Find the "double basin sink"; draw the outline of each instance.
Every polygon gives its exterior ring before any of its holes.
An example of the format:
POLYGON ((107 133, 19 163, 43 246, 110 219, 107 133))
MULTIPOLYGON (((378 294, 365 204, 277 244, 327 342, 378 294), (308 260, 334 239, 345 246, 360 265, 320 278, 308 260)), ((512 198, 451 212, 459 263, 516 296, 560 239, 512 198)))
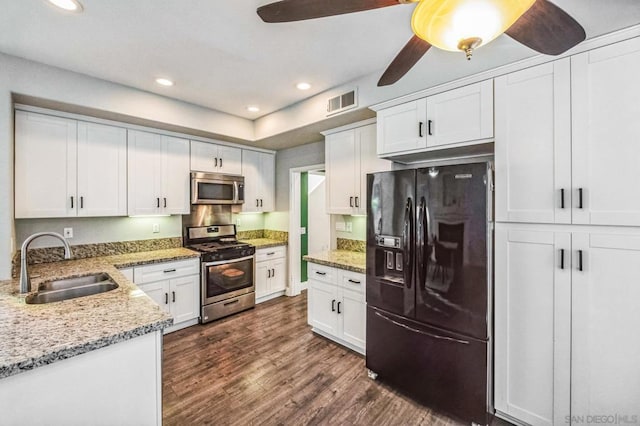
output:
POLYGON ((36 293, 28 295, 24 301, 28 304, 44 304, 97 294, 107 292, 118 288, 118 284, 106 273, 99 273, 90 275, 49 281, 42 283, 36 293))

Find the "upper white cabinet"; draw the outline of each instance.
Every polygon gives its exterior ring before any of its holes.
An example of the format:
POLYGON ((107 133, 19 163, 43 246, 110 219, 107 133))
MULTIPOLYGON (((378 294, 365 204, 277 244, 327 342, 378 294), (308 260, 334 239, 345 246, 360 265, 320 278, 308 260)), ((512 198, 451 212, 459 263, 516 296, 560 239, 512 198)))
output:
POLYGON ((637 140, 640 133, 640 101, 640 85, 637 78, 640 73, 640 39, 636 38, 597 49, 496 79, 496 217, 497 221, 640 226, 640 170, 637 166, 640 150, 637 140))
POLYGON ((180 214, 188 214, 190 210, 189 182, 190 178, 189 155, 189 140, 134 130, 128 130, 128 167, 129 173, 128 196, 128 215, 180 214))
POLYGON ((125 128, 85 122, 25 111, 15 111, 15 218, 72 217, 79 216, 118 216, 127 214, 127 143, 125 128))
POLYGON ((242 150, 238 148, 197 141, 191 141, 191 170, 196 171, 221 173, 234 175, 238 175, 242 174, 242 150))
POLYGON ((494 135, 493 122, 493 80, 488 80, 381 110, 377 112, 378 139, 377 146, 377 154, 381 156, 391 156, 395 154, 418 152, 425 150, 484 142, 492 139, 494 135))
POLYGON ((495 81, 495 164, 496 186, 496 220, 503 221, 545 223, 571 223, 571 117, 570 61, 568 58, 499 77, 495 81))
POLYGON ((242 150, 242 174, 245 179, 245 192, 244 196, 245 202, 242 208, 243 212, 269 212, 275 210, 275 154, 248 150, 242 150))
POLYGON ((640 72, 640 37, 597 49, 572 57, 571 68, 572 72, 573 192, 573 222, 579 224, 640 226, 640 168, 637 163, 640 158, 640 144, 637 139, 640 134, 640 83, 638 79, 640 72))
POLYGON ((437 147, 473 141, 490 139, 494 137, 493 90, 493 80, 487 80, 481 82, 445 92, 426 98, 426 110, 427 114, 426 131, 427 148, 437 147))
POLYGON ((379 159, 376 154, 376 124, 368 124, 363 126, 326 134, 325 139, 325 146, 327 189, 327 213, 336 214, 366 214, 366 207, 367 203, 366 196, 367 189, 366 184, 366 177, 367 173, 390 170, 391 161, 379 159))

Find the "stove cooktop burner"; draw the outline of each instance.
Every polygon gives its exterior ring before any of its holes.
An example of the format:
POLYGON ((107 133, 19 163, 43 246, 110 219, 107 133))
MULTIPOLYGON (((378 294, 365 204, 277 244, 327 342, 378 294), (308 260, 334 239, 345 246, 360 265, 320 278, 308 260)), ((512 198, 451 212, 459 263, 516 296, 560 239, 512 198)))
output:
POLYGON ((202 252, 210 252, 225 249, 240 248, 249 246, 245 243, 241 243, 234 239, 229 241, 218 241, 188 245, 187 248, 202 252))

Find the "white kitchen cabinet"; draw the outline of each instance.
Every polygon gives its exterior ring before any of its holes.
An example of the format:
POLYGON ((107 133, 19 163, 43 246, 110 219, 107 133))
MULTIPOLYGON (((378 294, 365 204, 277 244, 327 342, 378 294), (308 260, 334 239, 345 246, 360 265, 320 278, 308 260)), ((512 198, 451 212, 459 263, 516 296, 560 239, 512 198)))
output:
POLYGON ((488 80, 377 111, 377 155, 384 157, 400 154, 410 153, 488 142, 494 138, 493 115, 493 80, 488 80))
POLYGON ((427 148, 442 147, 449 145, 481 140, 488 140, 493 138, 494 134, 493 87, 493 80, 486 80, 481 82, 438 94, 426 98, 426 136, 427 148))
POLYGON ((242 174, 245 179, 245 202, 242 208, 243 212, 270 212, 275 210, 275 154, 248 150, 242 150, 242 174))
POLYGON ((165 311, 173 316, 175 322, 172 327, 165 329, 165 334, 197 323, 200 315, 200 259, 191 259, 178 261, 134 267, 134 283, 152 299, 165 311))
POLYGON ((571 109, 570 60, 567 58, 496 78, 495 83, 495 144, 496 220, 506 222, 561 223, 571 223, 572 192, 571 187, 571 109))
POLYGON ((415 101, 409 102, 381 110, 377 112, 377 154, 381 156, 408 151, 413 151, 427 148, 426 132, 424 127, 427 113, 426 109, 427 105, 426 99, 420 99, 415 101))
POLYGON ((127 147, 126 132, 124 128, 80 121, 18 110, 15 119, 15 208, 16 218, 122 216, 127 214, 127 147))
POLYGON ((366 325, 365 276, 362 274, 317 264, 309 263, 308 285, 308 322, 312 327, 313 331, 337 342, 364 355, 365 349, 366 325))
POLYGON ((210 143, 197 141, 191 141, 191 171, 222 173, 233 175, 242 175, 242 150, 238 148, 210 143))
POLYGON ((495 396, 495 408, 504 414, 532 425, 544 425, 563 424, 570 409, 571 281, 571 234, 567 232, 555 232, 549 229, 511 228, 504 227, 499 224, 496 228, 495 239, 495 396), (560 250, 564 250, 564 265, 562 262, 560 250))
POLYGON ((367 189, 366 184, 366 174, 370 173, 391 170, 391 161, 379 159, 376 154, 376 124, 370 124, 366 125, 340 131, 326 133, 325 139, 327 191, 327 212, 333 214, 366 214, 367 201, 366 196, 367 189))
POLYGON ((256 303, 261 303, 284 294, 287 282, 286 253, 287 251, 285 245, 276 247, 260 249, 256 250, 256 274, 255 283, 256 303))
POLYGON ((592 416, 604 413, 634 414, 640 400, 640 365, 636 362, 640 355, 640 342, 632 337, 640 325, 640 313, 636 307, 640 292, 637 278, 640 274, 640 230, 617 227, 600 228, 570 227, 559 228, 540 225, 512 224, 497 224, 496 229, 495 383, 495 407, 499 412, 532 425, 563 424, 569 412, 573 416, 592 416))
POLYGON ((573 134, 572 161, 574 200, 573 222, 577 224, 612 225, 640 226, 640 169, 637 162, 640 157, 640 144, 637 139, 640 132, 640 83, 637 78, 640 73, 640 37, 576 55, 571 58, 572 84, 572 130, 573 134), (582 201, 579 197, 582 189, 582 201))
POLYGON ((134 130, 128 130, 128 168, 129 172, 128 191, 128 215, 188 214, 190 210, 190 200, 189 183, 190 179, 189 164, 189 141, 185 139, 134 130))

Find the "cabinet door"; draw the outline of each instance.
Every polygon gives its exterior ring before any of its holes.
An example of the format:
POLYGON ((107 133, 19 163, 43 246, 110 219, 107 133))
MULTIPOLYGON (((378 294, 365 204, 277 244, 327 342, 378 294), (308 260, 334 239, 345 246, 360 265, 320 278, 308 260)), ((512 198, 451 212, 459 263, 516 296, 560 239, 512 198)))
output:
POLYGON ((563 424, 570 407, 570 389, 571 265, 571 238, 569 233, 555 233, 549 230, 514 229, 497 225, 495 237, 495 409, 531 425, 544 425, 563 424), (564 265, 562 261, 560 250, 564 250, 564 265))
POLYGON ((77 202, 76 191, 76 149, 77 127, 76 121, 67 119, 16 110, 15 118, 15 218, 71 217, 76 215, 77 202))
POLYGON ((570 62, 568 58, 499 77, 495 81, 495 119, 496 221, 543 223, 571 223, 571 123, 570 62))
POLYGON ((426 101, 427 123, 427 147, 433 147, 493 138, 493 79, 481 82, 428 97, 426 101))
POLYGON ((242 175, 242 150, 238 148, 221 145, 218 148, 218 158, 219 156, 218 172, 226 174, 237 175, 242 175))
POLYGON ((573 233, 574 260, 573 267, 571 397, 572 401, 571 410, 572 415, 637 415, 640 401, 640 342, 638 331, 640 327, 640 311, 638 304, 640 297, 640 235, 621 234, 573 233), (582 271, 577 256, 578 250, 582 250, 582 271))
POLYGON ((262 297, 270 293, 270 278, 271 274, 270 272, 271 266, 271 262, 257 262, 256 265, 255 290, 255 294, 256 298, 262 297))
POLYGON ((132 130, 128 130, 128 215, 151 215, 160 213, 160 201, 162 189, 161 174, 162 147, 161 136, 156 134, 132 130))
POLYGON ((378 155, 382 155, 414 150, 427 148, 425 122, 427 113, 426 108, 426 99, 421 99, 385 109, 377 112, 377 151, 378 155))
POLYGON ((640 168, 637 163, 640 156, 640 144, 637 139, 640 132, 640 84, 638 80, 640 73, 640 37, 577 55, 572 57, 572 76, 573 184, 574 188, 573 207, 573 223, 584 224, 640 226, 640 168), (582 201, 579 193, 582 188, 582 201))
POLYGON ((219 160, 218 153, 218 145, 196 141, 191 141, 191 156, 190 167, 192 171, 211 172, 217 172, 219 160))
POLYGON ((261 211, 260 206, 260 195, 262 187, 263 186, 260 177, 260 152, 248 150, 243 150, 242 165, 242 174, 245 179, 244 193, 245 201, 242 207, 243 212, 256 212, 261 211))
POLYGON ((162 136, 162 148, 163 152, 162 161, 162 195, 161 206, 163 214, 189 214, 190 210, 190 181, 189 158, 189 140, 166 136, 162 136))
POLYGON ((363 293, 343 289, 340 304, 340 311, 339 316, 341 333, 340 337, 347 342, 355 346, 364 350, 365 346, 366 322, 366 306, 363 293))
POLYGON ((78 164, 77 194, 78 198, 78 216, 123 216, 127 214, 127 134, 125 128, 104 125, 86 122, 78 122, 78 142, 77 146, 78 164))
POLYGON ((309 309, 308 314, 310 318, 310 322, 311 326, 318 329, 335 336, 339 336, 338 329, 338 316, 336 311, 338 299, 337 290, 337 286, 314 280, 309 280, 308 296, 309 300, 309 309))
POLYGON ((350 214, 354 212, 356 191, 356 180, 359 175, 357 164, 355 134, 355 130, 348 130, 343 132, 327 135, 325 140, 326 162, 327 206, 327 213, 336 214, 350 214))
POLYGON ((170 285, 171 294, 170 295, 171 309, 175 324, 190 320, 199 317, 200 305, 200 277, 196 275, 172 279, 170 285))
POLYGON ((170 289, 170 281, 166 280, 167 281, 160 281, 142 285, 139 285, 139 287, 142 291, 159 305, 162 310, 168 313, 171 313, 170 297, 169 293, 170 289))
POLYGON ((282 258, 271 261, 272 274, 270 286, 270 292, 273 293, 285 290, 286 288, 286 258, 282 258))
POLYGON ((271 212, 275 210, 275 154, 265 153, 260 153, 259 158, 260 162, 259 172, 260 170, 260 179, 262 183, 262 188, 260 196, 260 207, 262 212, 271 212))
POLYGON ((378 158, 376 150, 376 137, 377 133, 375 123, 367 126, 361 127, 356 129, 356 147, 360 150, 356 154, 356 158, 359 158, 360 166, 359 176, 357 180, 356 195, 358 198, 356 204, 356 214, 366 214, 367 206, 367 185, 366 174, 371 173, 391 170, 391 161, 378 158))

